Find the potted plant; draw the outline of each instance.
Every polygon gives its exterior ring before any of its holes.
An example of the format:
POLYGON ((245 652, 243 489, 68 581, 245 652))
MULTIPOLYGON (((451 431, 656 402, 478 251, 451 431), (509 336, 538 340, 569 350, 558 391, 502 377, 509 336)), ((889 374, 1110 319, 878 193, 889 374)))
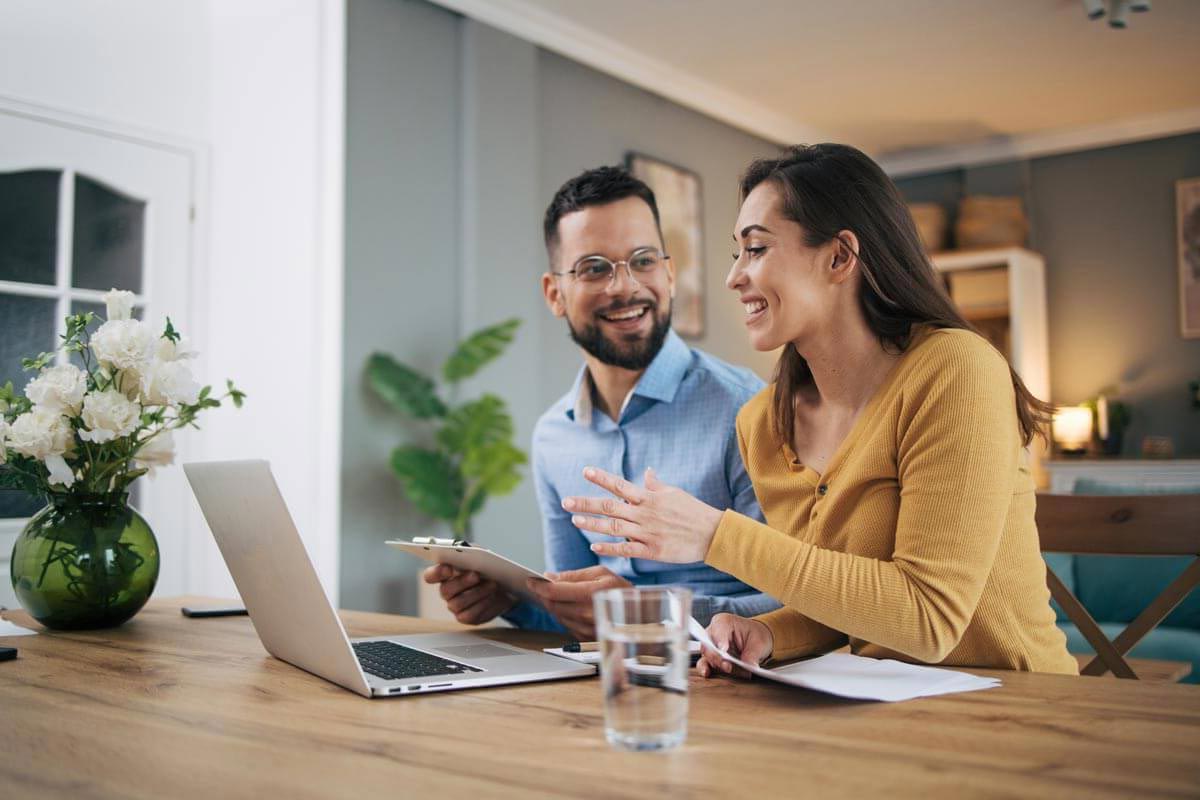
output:
POLYGON ((11 562, 11 580, 19 602, 36 620, 53 629, 86 629, 119 625, 138 612, 153 592, 159 569, 158 544, 148 523, 129 503, 130 485, 155 468, 174 462, 173 431, 196 424, 197 415, 227 399, 240 408, 245 395, 227 381, 227 392, 220 398, 194 380, 187 362, 194 356, 168 318, 160 335, 145 322, 132 318, 133 293, 113 290, 105 295, 107 320, 91 333, 96 316, 90 312, 68 316, 59 352, 23 359, 23 367, 33 375, 20 395, 9 381, 0 391, 0 485, 43 498, 46 504, 26 525, 15 542, 11 562))
MULTIPOLYGON (((393 450, 390 463, 406 497, 424 514, 447 522, 458 538, 470 539, 472 517, 482 509, 488 497, 509 494, 522 480, 518 468, 527 461, 525 453, 513 444, 513 423, 504 399, 489 393, 457 405, 448 404, 439 393, 434 379, 385 353, 373 353, 366 366, 367 381, 377 395, 406 416, 427 426, 422 444, 402 444, 393 450)), ((441 368, 441 378, 450 387, 473 375, 505 350, 521 321, 514 319, 482 329, 462 341, 441 368)))

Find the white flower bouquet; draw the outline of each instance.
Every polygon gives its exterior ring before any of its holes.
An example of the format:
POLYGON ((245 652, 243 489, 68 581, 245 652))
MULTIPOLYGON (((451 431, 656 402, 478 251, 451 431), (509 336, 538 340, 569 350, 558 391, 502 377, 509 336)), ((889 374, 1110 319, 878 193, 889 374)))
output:
POLYGON ((65 355, 78 354, 82 368, 67 360, 54 364, 55 355, 48 352, 22 362, 25 369, 34 373, 20 397, 11 382, 0 389, 0 486, 45 496, 51 504, 69 494, 105 495, 124 494, 132 482, 156 467, 174 463, 173 430, 195 425, 198 414, 205 409, 219 407, 225 398, 240 408, 245 395, 228 380, 226 393, 218 398, 195 380, 187 362, 195 356, 167 317, 164 331, 157 336, 146 322, 132 318, 133 293, 113 289, 105 297, 107 320, 89 336, 87 332, 96 319, 91 312, 68 317, 61 350, 65 355))
POLYGON ((0 487, 19 490, 45 499, 47 506, 30 520, 15 543, 11 567, 14 589, 21 603, 39 622, 55 628, 92 628, 119 624, 138 611, 152 592, 158 573, 157 542, 145 521, 128 503, 130 485, 141 476, 174 461, 173 431, 196 425, 197 415, 228 400, 239 408, 246 396, 227 380, 225 393, 218 397, 194 379, 188 363, 195 356, 167 317, 161 335, 132 315, 134 294, 114 289, 104 296, 108 319, 89 333, 97 318, 92 312, 68 316, 59 354, 43 353, 21 363, 33 376, 19 396, 10 382, 0 389, 0 487))

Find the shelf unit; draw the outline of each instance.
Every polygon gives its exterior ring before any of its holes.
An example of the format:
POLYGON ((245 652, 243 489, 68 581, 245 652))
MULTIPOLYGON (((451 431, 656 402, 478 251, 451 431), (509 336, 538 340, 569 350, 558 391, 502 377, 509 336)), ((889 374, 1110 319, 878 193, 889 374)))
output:
MULTIPOLYGON (((1040 399, 1050 399, 1050 384, 1044 259, 1038 253, 1019 247, 942 252, 931 256, 934 267, 944 276, 949 291, 961 313, 1004 353, 1029 390, 1040 399)), ((1037 484, 1044 487, 1047 478, 1043 465, 1047 452, 1039 439, 1031 449, 1031 463, 1037 484)))

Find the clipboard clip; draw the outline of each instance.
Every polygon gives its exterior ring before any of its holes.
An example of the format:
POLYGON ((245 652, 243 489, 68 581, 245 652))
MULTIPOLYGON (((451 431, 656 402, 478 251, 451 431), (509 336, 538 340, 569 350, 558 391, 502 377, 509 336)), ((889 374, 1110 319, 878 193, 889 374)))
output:
POLYGON ((428 536, 418 536, 411 539, 413 544, 446 546, 467 547, 471 546, 467 540, 461 539, 440 538, 428 536))

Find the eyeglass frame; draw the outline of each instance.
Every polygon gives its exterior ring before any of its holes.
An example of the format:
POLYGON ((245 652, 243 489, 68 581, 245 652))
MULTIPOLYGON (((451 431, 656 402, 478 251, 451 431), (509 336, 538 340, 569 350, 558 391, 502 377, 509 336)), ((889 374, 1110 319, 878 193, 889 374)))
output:
MULTIPOLYGON (((602 260, 611 266, 612 271, 608 281, 599 280, 592 282, 584 280, 580 281, 585 285, 591 284, 597 287, 595 291, 602 291, 612 286, 616 279, 621 264, 625 265, 627 273, 631 281, 639 286, 643 285, 634 272, 630 262, 640 254, 655 253, 661 262, 669 261, 671 257, 659 248, 653 247, 640 247, 631 252, 626 259, 613 261, 602 255, 596 254, 584 256, 578 259, 570 270, 558 271, 551 271, 552 275, 559 276, 570 275, 578 281, 582 280, 578 276, 578 268, 582 262, 590 260, 602 260)), ((654 272, 643 274, 642 278, 649 278, 654 272)))

